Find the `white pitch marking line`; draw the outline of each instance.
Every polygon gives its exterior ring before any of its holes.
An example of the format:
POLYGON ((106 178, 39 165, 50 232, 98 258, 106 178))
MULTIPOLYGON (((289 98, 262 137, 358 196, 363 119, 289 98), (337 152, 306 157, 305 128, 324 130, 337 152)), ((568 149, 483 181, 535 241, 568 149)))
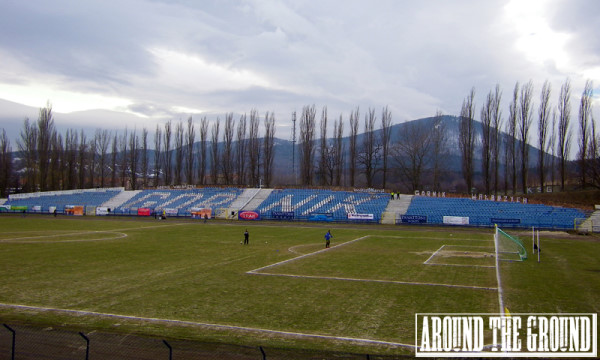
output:
POLYGON ((110 230, 95 230, 72 232, 62 232, 57 234, 33 236, 13 238, 4 239, 0 239, 0 243, 24 243, 28 244, 33 243, 53 243, 76 242, 86 242, 108 240, 119 239, 129 236, 121 231, 125 231, 138 230, 145 229, 167 227, 185 225, 178 223, 173 224, 140 227, 110 230), (54 237, 81 235, 94 234, 96 233, 119 234, 120 236, 95 239, 58 240, 56 241, 23 241, 21 240, 34 239, 42 239, 54 237))
MULTIPOLYGON (((89 242, 98 241, 113 240, 128 237, 125 233, 113 231, 91 231, 87 232, 72 233, 64 234, 60 234, 66 236, 88 234, 100 234, 98 233, 115 234, 119 236, 106 237, 95 239, 84 239, 62 240, 48 241, 50 240, 38 240, 28 241, 22 239, 44 238, 43 236, 33 237, 20 238, 8 239, 4 239, 0 240, 0 243, 8 243, 31 244, 41 243, 50 244, 56 243, 79 242, 89 242)), ((45 236, 48 237, 55 237, 53 236, 45 236)))
POLYGON ((429 261, 436 255, 437 255, 437 253, 441 251, 446 245, 442 245, 439 249, 432 254, 423 264, 428 264, 429 261))
POLYGON ((279 276, 297 278, 319 279, 324 280, 336 280, 351 281, 364 282, 387 283, 394 284, 415 285, 434 286, 449 287, 464 288, 482 290, 490 290, 497 291, 497 288, 493 287, 486 287, 467 285, 458 285, 438 283, 411 282, 403 281, 388 280, 368 279, 349 278, 341 277, 318 276, 304 275, 300 275, 277 273, 250 273, 254 275, 279 276))
POLYGON ((302 255, 275 263, 259 268, 245 272, 249 274, 253 274, 257 273, 262 270, 273 267, 277 266, 293 261, 303 258, 321 253, 327 251, 329 251, 335 248, 355 242, 361 240, 368 238, 371 235, 368 235, 352 240, 333 246, 329 248, 322 249, 314 252, 302 255))
POLYGON ((370 344, 392 346, 414 348, 415 345, 380 340, 357 338, 328 335, 303 333, 250 327, 196 322, 171 319, 165 319, 141 317, 128 315, 124 315, 87 311, 41 307, 12 304, 4 304, 0 303, 0 307, 16 309, 39 311, 45 311, 70 314, 81 316, 96 316, 113 318, 127 320, 143 321, 156 323, 171 324, 206 327, 229 330, 236 330, 267 333, 298 337, 313 338, 370 344))
POLYGON ((471 267, 490 268, 495 268, 495 266, 487 265, 474 265, 460 264, 456 264, 438 263, 431 263, 433 264, 428 264, 426 265, 433 266, 446 266, 465 267, 471 267))

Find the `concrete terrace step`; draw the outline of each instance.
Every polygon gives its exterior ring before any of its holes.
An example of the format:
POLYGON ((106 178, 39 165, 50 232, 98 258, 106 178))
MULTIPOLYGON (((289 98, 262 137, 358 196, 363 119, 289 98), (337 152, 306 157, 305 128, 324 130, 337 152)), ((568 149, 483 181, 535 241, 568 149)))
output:
POLYGON ((596 204, 596 209, 582 224, 578 226, 577 231, 580 232, 585 233, 600 232, 600 206, 596 204))
POLYGON ((270 195, 273 190, 274 189, 259 189, 259 190, 252 199, 252 200, 245 205, 241 210, 251 211, 256 210, 265 199, 270 195))
POLYGON ((397 219, 399 219, 401 215, 405 214, 409 207, 413 197, 413 195, 400 195, 399 199, 390 200, 386 208, 382 214, 381 223, 384 224, 396 224, 397 219))
POLYGON ((123 191, 109 200, 102 204, 103 207, 107 207, 111 209, 114 209, 120 206, 132 198, 139 193, 143 191, 141 190, 134 190, 132 191, 123 191))

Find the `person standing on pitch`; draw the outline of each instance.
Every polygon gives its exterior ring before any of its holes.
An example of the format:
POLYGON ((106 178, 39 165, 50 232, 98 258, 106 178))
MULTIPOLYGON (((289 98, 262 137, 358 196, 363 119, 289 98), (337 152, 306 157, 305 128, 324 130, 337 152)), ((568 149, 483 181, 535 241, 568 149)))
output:
POLYGON ((325 248, 329 248, 330 246, 330 239, 333 238, 333 235, 331 234, 329 230, 328 230, 324 237, 325 237, 325 248))
POLYGON ((244 245, 250 244, 249 243, 249 233, 247 229, 246 229, 244 233, 244 245))

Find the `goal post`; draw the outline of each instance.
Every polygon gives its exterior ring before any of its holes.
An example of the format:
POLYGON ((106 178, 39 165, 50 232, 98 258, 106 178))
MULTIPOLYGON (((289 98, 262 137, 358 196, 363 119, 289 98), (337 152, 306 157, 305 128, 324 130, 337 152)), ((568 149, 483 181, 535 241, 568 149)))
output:
POLYGON ((527 259, 527 252, 522 242, 518 237, 507 234, 506 232, 502 230, 495 224, 495 232, 494 236, 496 251, 496 255, 498 259, 503 260, 518 261, 522 261, 527 259))

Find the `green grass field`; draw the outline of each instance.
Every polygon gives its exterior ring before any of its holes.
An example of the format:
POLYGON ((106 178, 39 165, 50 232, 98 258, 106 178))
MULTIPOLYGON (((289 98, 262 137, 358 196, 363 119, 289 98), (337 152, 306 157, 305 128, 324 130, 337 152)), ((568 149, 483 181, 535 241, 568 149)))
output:
MULTIPOLYGON (((414 313, 441 312, 497 313, 499 309, 492 229, 479 229, 332 225, 332 248, 325 250, 323 236, 329 225, 309 224, 214 222, 139 219, 135 220, 1 216, 0 224, 0 322, 15 322, 46 326, 61 326, 82 331, 98 330, 135 333, 158 337, 263 346, 380 354, 410 354, 412 350, 400 344, 414 345, 414 313), (250 231, 250 245, 241 245, 245 228, 250 231)), ((600 312, 600 242, 593 236, 542 234, 542 263, 532 256, 524 262, 501 262, 505 306, 512 312, 600 312)), ((526 234, 521 234, 529 250, 532 245, 526 234)))

